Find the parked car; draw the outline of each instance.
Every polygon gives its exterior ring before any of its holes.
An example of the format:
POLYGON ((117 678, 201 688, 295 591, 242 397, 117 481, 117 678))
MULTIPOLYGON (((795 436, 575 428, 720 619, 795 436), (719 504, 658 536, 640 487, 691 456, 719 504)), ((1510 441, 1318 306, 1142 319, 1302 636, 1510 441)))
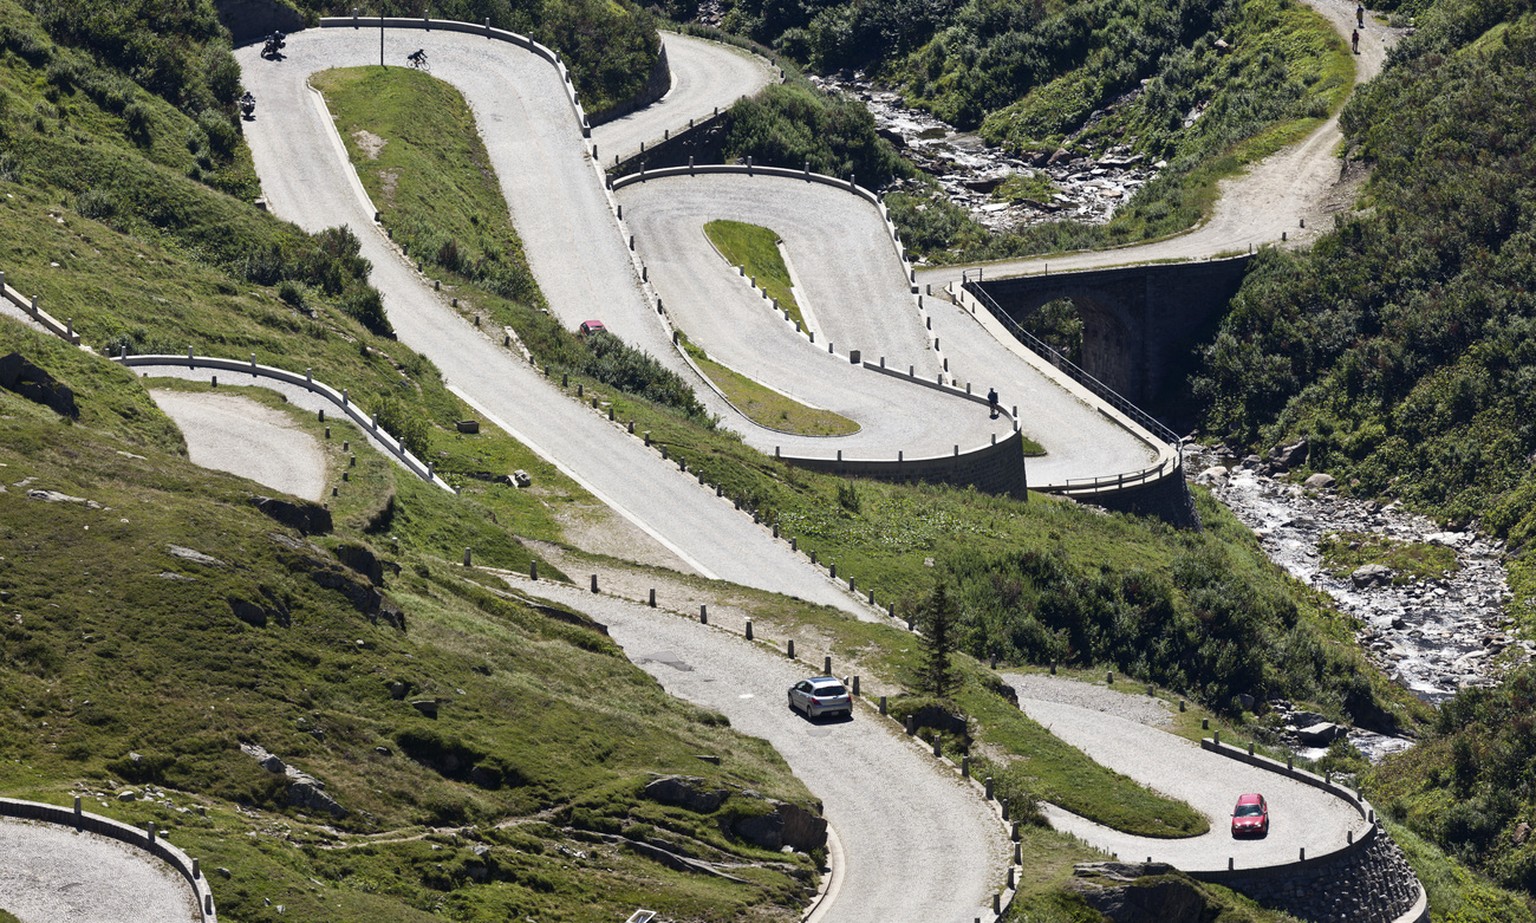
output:
POLYGON ((818 676, 799 681, 788 690, 788 702, 790 709, 802 712, 808 719, 834 714, 852 718, 852 699, 842 681, 833 676, 818 676))
POLYGON ((583 336, 599 332, 605 331, 605 326, 601 320, 593 319, 589 319, 584 321, 579 325, 578 330, 579 334, 583 336))
POLYGON ((1266 801, 1260 793, 1241 794, 1232 814, 1231 829, 1233 837, 1250 836, 1265 837, 1269 831, 1269 815, 1266 801))

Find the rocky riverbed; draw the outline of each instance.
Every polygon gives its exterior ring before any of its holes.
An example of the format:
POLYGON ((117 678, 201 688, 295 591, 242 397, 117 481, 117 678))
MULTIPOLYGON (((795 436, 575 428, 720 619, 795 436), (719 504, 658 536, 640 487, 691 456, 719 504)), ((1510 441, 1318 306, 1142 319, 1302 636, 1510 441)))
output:
POLYGON ((1529 660, 1536 645, 1516 638, 1503 608, 1509 596, 1501 543, 1472 531, 1449 531, 1396 505, 1340 497, 1332 488, 1328 475, 1313 475, 1305 484, 1280 476, 1285 465, 1253 456, 1238 461, 1199 447, 1190 447, 1185 460, 1196 482, 1208 486, 1244 522, 1254 529, 1270 558, 1300 580, 1330 595, 1341 609, 1358 619, 1358 637, 1367 654, 1396 680, 1428 702, 1440 702, 1462 687, 1494 684, 1507 665, 1529 660), (1427 543, 1453 549, 1457 567, 1446 577, 1404 580, 1383 568, 1365 566, 1342 578, 1326 570, 1319 544, 1326 536, 1342 532, 1365 533, 1404 543, 1427 543))
POLYGON ((1072 154, 1064 149, 1025 158, 988 145, 975 133, 960 131, 928 113, 907 107, 899 93, 872 84, 857 72, 850 76, 812 77, 812 82, 856 98, 873 113, 878 131, 920 169, 934 176, 950 200, 967 210, 977 222, 994 231, 1006 231, 1057 219, 1099 224, 1108 221, 1117 209, 1166 164, 1149 162, 1125 149, 1113 148, 1096 158, 1072 154), (1045 179, 1031 183, 1036 194, 1005 198, 994 195, 1013 176, 1045 179))

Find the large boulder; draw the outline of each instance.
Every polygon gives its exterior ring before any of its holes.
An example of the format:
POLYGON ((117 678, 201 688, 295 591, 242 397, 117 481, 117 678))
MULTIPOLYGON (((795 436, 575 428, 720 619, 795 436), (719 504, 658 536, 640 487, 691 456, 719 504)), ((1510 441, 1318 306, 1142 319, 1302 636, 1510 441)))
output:
POLYGON ((61 415, 74 419, 78 418, 79 412, 71 389, 55 380, 49 373, 33 364, 19 353, 13 352, 0 358, 0 386, 34 402, 44 405, 61 415))
POLYGON ((1208 918, 1210 911, 1205 899, 1194 883, 1172 872, 1167 865, 1149 864, 1141 867, 1142 875, 1132 877, 1137 866, 1125 866, 1124 871, 1114 874, 1102 874, 1091 866, 1079 866, 1076 877, 1069 881, 1068 887, 1081 896, 1088 905, 1113 923, 1169 923, 1173 921, 1200 921, 1208 918))
POLYGON ((1333 488, 1336 484, 1336 479, 1330 474, 1319 472, 1312 475, 1305 479, 1303 486, 1308 489, 1315 490, 1328 490, 1333 488))
MULTIPOLYGON (((751 845, 770 850, 779 850, 787 846, 803 853, 825 847, 827 838, 827 825, 825 819, 797 805, 770 800, 771 810, 765 813, 740 815, 729 821, 727 832, 751 845)), ((745 797, 761 797, 746 794, 745 797)))
POLYGON ((1391 568, 1378 563, 1364 564, 1351 573, 1351 583, 1358 589, 1364 589, 1390 585, 1396 573, 1391 568))
POLYGON ((330 511, 317 504, 300 500, 288 500, 263 496, 251 497, 251 503, 269 517, 306 535, 327 534, 333 529, 333 523, 330 511))
POLYGON ((1296 734, 1299 741, 1303 744, 1309 746, 1326 746, 1335 740, 1346 735, 1347 731, 1343 726, 1329 722, 1319 722, 1308 726, 1298 728, 1296 734))
POLYGON ((1308 452, 1308 443, 1306 438, 1290 445, 1274 447, 1271 452, 1271 464, 1277 469, 1282 471, 1294 468, 1302 464, 1306 459, 1308 452))
POLYGON ((648 783, 642 790, 645 797, 662 804, 680 806, 699 813, 710 813, 718 809, 728 796, 728 791, 716 788, 705 789, 705 780, 695 777, 670 775, 657 778, 648 783))

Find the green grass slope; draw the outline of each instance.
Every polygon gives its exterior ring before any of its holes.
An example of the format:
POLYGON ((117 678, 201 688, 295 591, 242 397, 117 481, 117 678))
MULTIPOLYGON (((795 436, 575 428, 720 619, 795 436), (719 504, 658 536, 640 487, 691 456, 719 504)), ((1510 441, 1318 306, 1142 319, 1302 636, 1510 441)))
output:
POLYGON ((112 817, 160 823, 174 842, 233 875, 213 882, 223 911, 234 920, 399 918, 617 918, 643 903, 685 919, 788 918, 809 894, 810 858, 751 849, 726 832, 733 818, 760 813, 765 803, 744 791, 806 803, 810 797, 766 744, 733 734, 723 719, 670 698, 585 619, 494 595, 460 577, 461 569, 417 548, 412 534, 461 515, 461 502, 371 455, 353 470, 335 453, 331 476, 342 492, 335 534, 305 537, 262 515, 249 501, 259 487, 188 464, 178 435, 129 372, 0 320, 0 354, 18 351, 74 390, 81 413, 74 421, 8 391, 0 391, 0 547, 0 663, 0 737, 7 753, 0 784, 8 793, 66 803, 71 792, 139 791, 142 800, 95 806, 112 817), (738 793, 716 812, 702 815, 646 802, 637 792, 654 773, 685 773, 738 793), (344 814, 291 803, 287 783, 240 750, 258 744, 320 780, 344 814), (674 872, 634 852, 631 840, 735 865, 746 885, 674 872), (385 487, 397 491, 414 515, 386 521, 394 537, 349 526, 346 495, 371 503, 385 487), (348 549, 366 548, 382 560, 382 587, 338 559, 348 549), (436 719, 412 706, 419 699, 437 702, 436 719), (50 502, 31 492, 47 490, 79 499, 50 502), (253 624, 248 608, 265 610, 266 624, 253 624))

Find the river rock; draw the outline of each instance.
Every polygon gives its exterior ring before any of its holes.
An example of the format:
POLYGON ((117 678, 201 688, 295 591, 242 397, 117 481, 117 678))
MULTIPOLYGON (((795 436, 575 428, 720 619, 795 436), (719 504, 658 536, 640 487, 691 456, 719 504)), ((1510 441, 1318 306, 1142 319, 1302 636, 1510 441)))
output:
POLYGON ((1346 729, 1337 724, 1329 722, 1320 722, 1306 727, 1298 728, 1296 732, 1298 739, 1304 744, 1310 746, 1326 746, 1334 740, 1345 735, 1346 729))
POLYGON ((1333 488, 1336 484, 1336 479, 1331 475, 1322 472, 1318 472, 1310 476, 1303 482, 1303 486, 1312 490, 1328 490, 1333 488))
POLYGON ((1394 571, 1384 565, 1373 563, 1359 566, 1351 575, 1351 581, 1357 589, 1364 589, 1373 587, 1390 585, 1394 576, 1394 571))
POLYGON ((1271 463, 1277 470, 1284 471, 1296 467, 1305 461, 1308 451, 1308 444, 1306 438, 1287 446, 1277 446, 1271 452, 1271 463))

